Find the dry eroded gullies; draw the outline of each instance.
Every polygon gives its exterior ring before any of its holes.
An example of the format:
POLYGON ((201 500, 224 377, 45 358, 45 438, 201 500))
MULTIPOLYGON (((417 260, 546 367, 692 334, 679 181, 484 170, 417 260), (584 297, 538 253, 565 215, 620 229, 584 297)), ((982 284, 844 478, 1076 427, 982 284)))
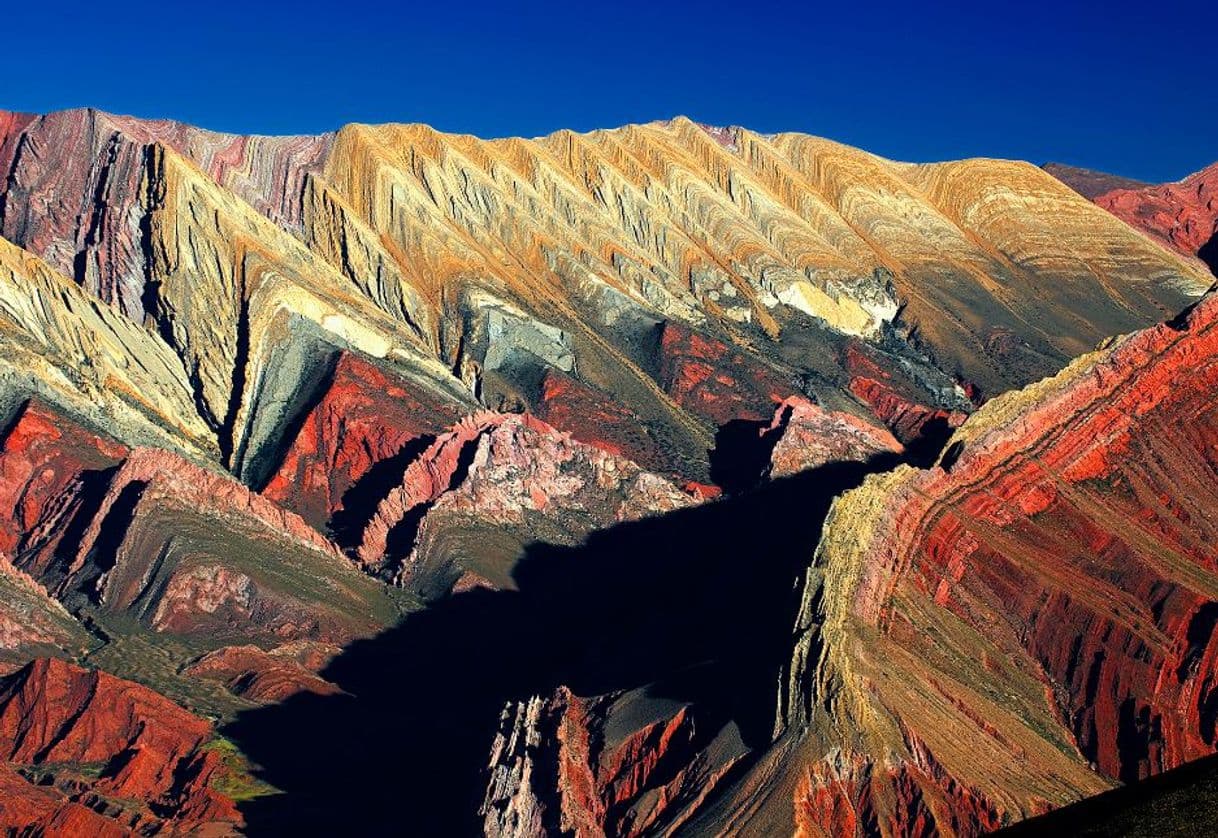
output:
POLYGON ((639 833, 672 829, 970 834, 1214 750, 1212 523, 1212 299, 1170 326, 1153 326, 1057 371, 1107 338, 1175 317, 1212 281, 1194 258, 1208 214, 1203 179, 1098 203, 1164 237, 1165 248, 1031 165, 993 160, 904 165, 816 137, 703 127, 684 119, 581 134, 487 141, 415 125, 351 126, 322 137, 242 137, 82 110, 40 116, 0 113, 0 450, 0 734, 7 736, 0 821, 53 829, 259 831, 272 815, 393 817, 375 806, 351 807, 340 716, 358 717, 376 765, 421 823, 476 825, 489 832, 639 833), (341 755, 302 778, 293 743, 223 738, 229 730, 279 729, 301 712, 316 754, 341 755), (472 659, 501 639, 504 650, 471 704, 444 643, 472 659), (954 428, 939 465, 879 474, 838 502, 809 568, 829 498, 903 458, 917 464, 954 428), (570 654, 577 639, 613 660, 598 669, 570 654), (257 750, 262 780, 256 780, 238 749, 257 750), (436 648, 392 644, 422 635, 436 648), (534 647, 513 650, 513 628, 534 647))

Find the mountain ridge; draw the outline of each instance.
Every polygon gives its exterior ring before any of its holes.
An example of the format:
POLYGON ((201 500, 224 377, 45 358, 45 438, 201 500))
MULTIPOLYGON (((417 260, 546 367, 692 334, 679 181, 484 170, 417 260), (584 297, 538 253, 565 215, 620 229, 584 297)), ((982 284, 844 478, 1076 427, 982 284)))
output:
MULTIPOLYGON (((1033 649, 1012 629, 985 639, 969 608, 1031 625, 1039 611, 1019 596, 993 603, 991 577, 1024 573, 1068 627, 1110 607, 1133 611, 1139 584, 1198 594, 1157 617, 1155 659, 1204 694, 1201 650, 1209 567, 1181 560, 1095 582, 1061 533, 1079 530, 1100 550, 1117 538, 1087 493, 1113 474, 1140 487, 1125 514, 1175 545, 1177 514, 1200 515, 1158 472, 1163 436, 1191 419, 1197 459, 1180 479, 1204 498, 1208 403, 1204 386, 1214 310, 1211 275, 1171 238, 1153 239, 1030 163, 983 158, 930 164, 899 163, 822 138, 673 121, 491 141, 414 124, 352 125, 315 137, 248 137, 80 110, 0 118, 0 495, 14 503, 0 522, 0 601, 29 621, 0 624, 0 663, 8 671, 50 654, 138 683, 218 725, 171 747, 227 754, 182 797, 158 788, 138 806, 90 798, 103 819, 259 832, 302 817, 337 829, 391 824, 401 796, 435 829, 465 823, 491 833, 576 826, 588 833, 723 828, 913 834, 926 825, 970 836, 1205 752, 1209 711, 1147 694, 1144 661, 1080 627, 1077 650, 1051 632, 1033 649), (986 453, 1016 446, 1038 427, 1065 455, 1092 446, 1082 480, 1012 488, 1021 460, 986 453), (1108 658, 1095 694, 1075 683, 1097 648, 1108 658), (1058 549, 1044 557, 1024 538, 1041 514, 1058 549), (1013 493, 1002 518, 972 480, 1013 493), (866 640, 891 648, 892 675, 880 677, 866 640), (922 659, 900 650, 910 625, 935 629, 920 640, 922 659), (366 747, 375 778, 350 772, 355 747, 366 747), (398 790, 362 810, 369 783, 398 790), (411 739, 430 769, 400 762, 411 739), (1144 363, 1111 363, 1133 345, 1144 363)), ((41 777, 69 796, 96 766, 53 766, 24 751, 0 775, 46 822, 79 815, 72 800, 36 791, 41 777)), ((67 682, 92 676, 39 664, 67 682)))

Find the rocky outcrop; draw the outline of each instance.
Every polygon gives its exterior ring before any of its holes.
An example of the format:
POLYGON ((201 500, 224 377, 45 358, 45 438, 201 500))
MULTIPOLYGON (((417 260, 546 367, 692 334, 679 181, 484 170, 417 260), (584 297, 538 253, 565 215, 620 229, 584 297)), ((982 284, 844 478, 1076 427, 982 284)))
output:
POLYGON ((215 438, 198 417, 186 375, 175 355, 152 333, 106 307, 37 258, 0 237, 0 403, 21 401, 33 395, 86 419, 124 441, 159 445, 204 457, 215 453, 215 438))
POLYGON ((90 639, 85 631, 59 603, 48 595, 44 588, 26 574, 11 565, 7 557, 0 553, 0 666, 22 663, 37 655, 54 654, 78 654, 88 646, 90 639))
POLYGON ((9 829, 41 828, 66 834, 75 830, 118 835, 166 830, 181 832, 202 830, 217 834, 231 833, 242 822, 231 799, 216 788, 233 779, 232 768, 210 744, 213 736, 211 725, 143 686, 53 659, 40 659, 0 681, 0 755, 7 763, 0 767, 0 821, 9 829))
POLYGON ((303 416, 294 438, 287 441, 286 451, 261 494, 283 506, 296 511, 318 529, 342 530, 340 538, 359 526, 361 516, 366 516, 382 498, 389 482, 399 478, 413 453, 457 420, 463 412, 461 403, 442 399, 425 387, 412 386, 408 381, 394 377, 358 355, 342 352, 311 409, 303 416))
POLYGON ((543 538, 569 544, 596 529, 692 505, 697 499, 670 481, 602 449, 580 443, 533 417, 484 412, 468 418, 440 437, 406 468, 400 484, 380 503, 366 529, 356 555, 363 565, 381 574, 391 573, 406 586, 433 594, 460 583, 463 573, 495 587, 510 587, 513 563, 530 539, 543 538), (481 545, 475 550, 464 550, 459 546, 467 541, 481 545))
POLYGON ((854 753, 834 752, 825 760, 810 767, 800 779, 794 794, 795 835, 805 838, 830 838, 853 835, 967 835, 993 831, 1001 826, 1001 818, 987 800, 949 778, 928 752, 914 749, 913 759, 880 760, 854 753))
POLYGON ((337 687, 317 674, 340 650, 336 647, 308 642, 297 642, 280 646, 268 651, 252 645, 227 646, 205 655, 185 668, 184 675, 219 681, 234 694, 254 702, 265 703, 281 701, 300 692, 307 692, 319 695, 332 695, 341 691, 337 687))
POLYGON ((862 462, 881 455, 899 455, 905 449, 890 432, 850 414, 826 410, 799 397, 792 397, 779 406, 768 428, 762 431, 763 435, 773 435, 777 437, 770 455, 769 477, 774 478, 786 477, 833 463, 862 462))
POLYGON ((127 447, 103 436, 91 432, 59 413, 31 400, 20 406, 4 431, 0 432, 0 508, 10 511, 0 526, 0 551, 12 556, 29 546, 26 541, 50 517, 58 514, 57 504, 70 503, 85 489, 86 473, 100 477, 105 471, 113 469, 128 453, 127 447))
MULTIPOLYGON (((850 376, 848 386, 850 392, 860 401, 904 443, 911 443, 935 433, 937 428, 958 427, 968 416, 970 392, 959 385, 954 385, 952 393, 946 394, 938 404, 927 404, 915 388, 910 385, 908 378, 856 344, 846 349, 845 367, 850 376)), ((970 397, 978 396, 974 390, 970 397)))
POLYGON ((486 836, 541 836, 559 833, 587 836, 608 835, 634 836, 674 830, 685 822, 747 751, 734 727, 704 729, 691 706, 646 695, 645 690, 584 700, 562 687, 553 696, 533 698, 505 708, 491 753, 487 794, 481 809, 486 836))

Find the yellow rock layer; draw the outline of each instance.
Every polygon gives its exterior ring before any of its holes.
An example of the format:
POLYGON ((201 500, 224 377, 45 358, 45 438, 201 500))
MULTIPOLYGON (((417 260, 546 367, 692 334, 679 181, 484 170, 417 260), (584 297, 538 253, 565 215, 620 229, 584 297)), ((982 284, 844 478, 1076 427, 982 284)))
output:
MULTIPOLYGON (((414 302, 407 288, 396 299, 398 317, 393 317, 369 298, 367 291, 299 241, 222 188, 178 154, 158 144, 143 188, 153 256, 150 270, 159 307, 156 317, 187 369, 204 418, 217 433, 231 425, 229 444, 237 448, 255 405, 260 382, 274 353, 290 343, 292 320, 303 321, 335 346, 348 347, 410 372, 422 386, 441 389, 460 402, 469 395, 432 353, 432 340, 418 326, 428 322, 424 311, 411 320, 414 302)), ((332 229, 333 235, 357 238, 367 233, 354 226, 348 230, 332 229)), ((285 399, 290 394, 270 392, 266 398, 285 399)))
MULTIPOLYGON (((1113 332, 1152 322, 1210 282, 1197 267, 1155 245, 1031 165, 990 159, 921 166, 892 162, 838 143, 798 134, 766 136, 735 128, 727 144, 685 118, 580 135, 566 130, 540 139, 485 140, 441 133, 422 125, 348 126, 340 131, 313 194, 329 205, 330 226, 357 230, 361 263, 372 266, 384 287, 370 293, 383 309, 396 311, 404 282, 438 314, 441 297, 453 283, 473 283, 542 313, 566 312, 582 284, 603 282, 660 312, 697 324, 711 317, 729 327, 749 322, 777 335, 785 306, 804 311, 846 334, 870 335, 896 313, 897 303, 886 295, 883 282, 891 275, 909 321, 944 365, 982 382, 990 393, 1041 375, 1113 332), (1022 377, 985 358, 987 348, 1011 333, 1037 374, 1022 377)), ((340 260, 336 248, 315 233, 305 237, 332 262, 340 260)))
POLYGON ((214 436, 198 417, 182 363, 157 336, 99 301, 33 255, 0 238, 0 371, 18 389, 37 388, 50 400, 60 402, 99 425, 130 436, 127 441, 148 441, 203 456, 215 451, 214 436))

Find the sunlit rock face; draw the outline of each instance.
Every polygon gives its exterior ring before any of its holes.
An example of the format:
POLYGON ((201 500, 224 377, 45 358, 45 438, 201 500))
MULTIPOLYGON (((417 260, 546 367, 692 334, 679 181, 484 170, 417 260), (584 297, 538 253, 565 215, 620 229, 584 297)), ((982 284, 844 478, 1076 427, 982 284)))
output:
POLYGON ((1048 163, 1044 169, 1086 197, 1162 244, 1187 257, 1198 257, 1213 271, 1218 273, 1218 193, 1218 165, 1212 165, 1173 183, 1149 184, 1088 170, 1048 163))
POLYGON ((788 687, 786 730, 813 751, 801 777, 800 816, 814 824, 866 817, 880 833, 909 834, 917 829, 886 801, 918 799, 923 823, 967 833, 1042 811, 1111 783, 1137 780, 1215 751, 1215 595, 1218 591, 1212 514, 1218 482, 1218 413, 1212 395, 1218 379, 1218 298, 1211 296, 1178 320, 1114 341, 1105 349, 1077 360, 1057 376, 992 401, 957 430, 937 465, 927 470, 902 469, 874 478, 837 501, 810 571, 788 687))
POLYGON ((1218 166, 1210 166, 1176 183, 1138 189, 1117 189, 1095 197, 1096 203, 1130 224, 1185 255, 1200 257, 1213 271, 1218 265, 1218 192, 1218 166))
POLYGON ((216 742, 211 724, 143 686, 53 659, 40 658, 0 681, 0 790, 0 817, 7 826, 61 834, 124 835, 159 831, 231 834, 242 821, 232 799, 224 792, 231 770, 216 742))
POLYGON ((370 834, 400 827, 392 800, 441 835, 459 823, 491 834, 716 832, 838 834, 974 834, 1214 751, 1211 437, 1212 300, 1195 304, 1213 279, 1201 265, 1213 219, 1209 174, 1157 188, 1090 177, 1081 195, 1035 166, 996 159, 908 165, 819 138, 671 121, 530 139, 481 140, 416 125, 351 125, 318 137, 246 137, 80 109, 42 116, 0 113, 0 751, 0 826, 92 834, 253 832, 292 814, 370 834), (367 771, 350 772, 351 741, 366 748, 367 771))

